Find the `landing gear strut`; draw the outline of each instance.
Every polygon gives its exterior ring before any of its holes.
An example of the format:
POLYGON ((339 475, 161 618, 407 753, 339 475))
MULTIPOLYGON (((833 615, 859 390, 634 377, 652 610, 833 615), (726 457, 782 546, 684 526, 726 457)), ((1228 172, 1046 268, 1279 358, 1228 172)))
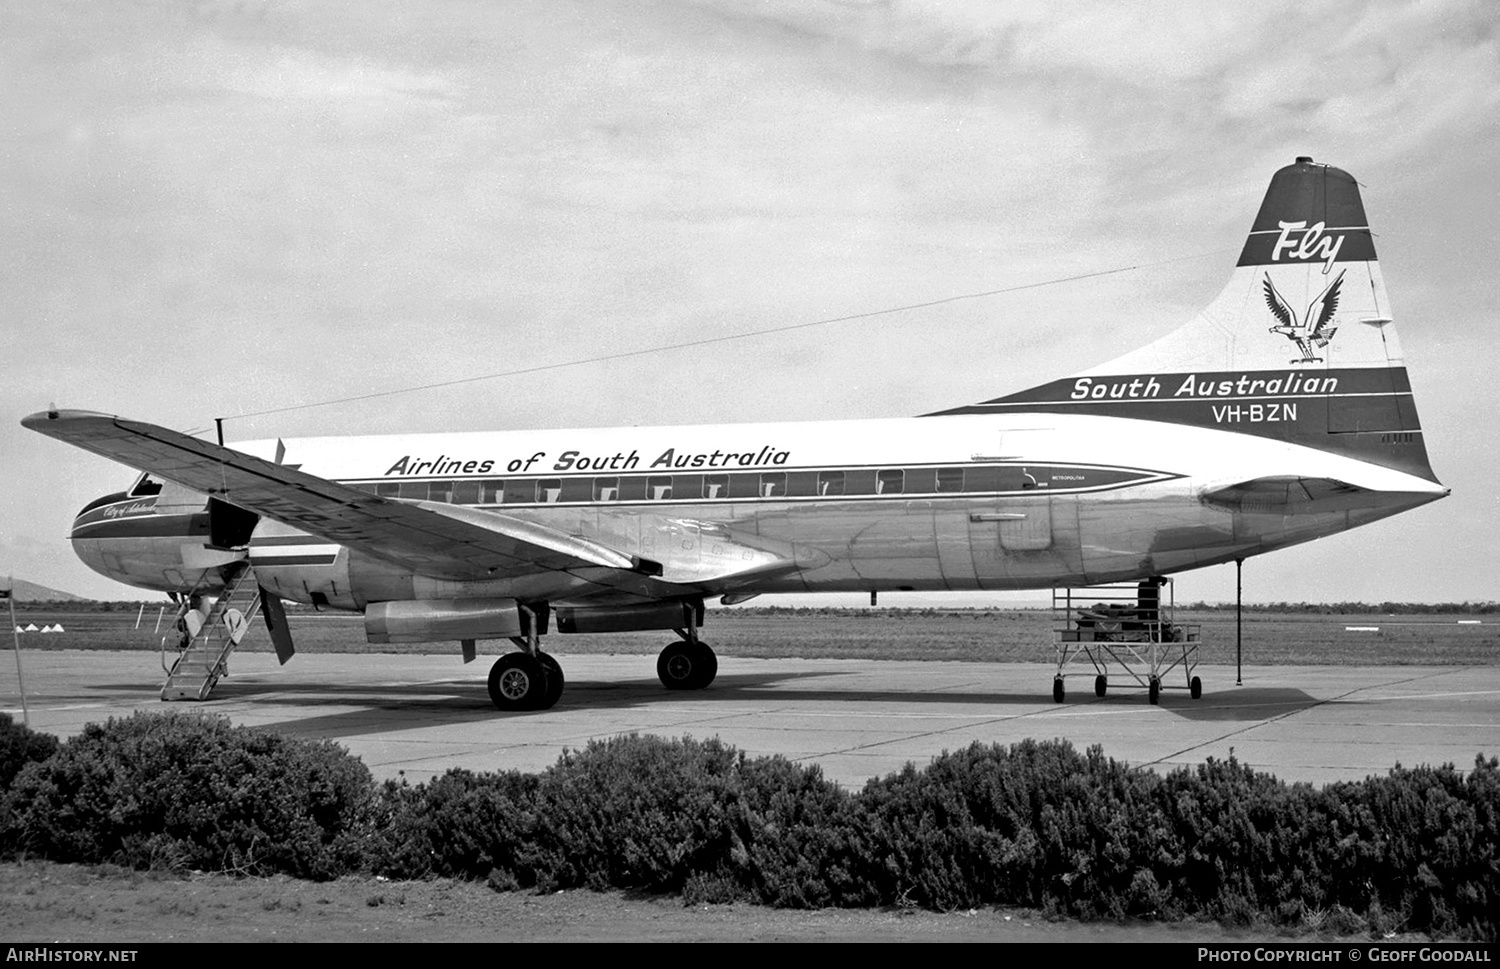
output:
POLYGON ((493 666, 488 677, 488 691, 493 704, 502 711, 513 712, 550 709, 558 702, 564 689, 565 677, 557 660, 539 648, 539 616, 527 606, 521 606, 526 636, 512 638, 520 650, 502 656, 493 666))

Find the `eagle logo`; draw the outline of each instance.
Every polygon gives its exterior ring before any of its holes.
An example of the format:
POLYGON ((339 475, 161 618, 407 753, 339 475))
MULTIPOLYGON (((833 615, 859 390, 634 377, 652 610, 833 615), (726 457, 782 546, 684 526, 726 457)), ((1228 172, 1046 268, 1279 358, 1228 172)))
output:
POLYGON ((1283 334, 1296 345, 1302 354, 1301 358, 1288 361, 1293 364, 1321 362, 1323 358, 1315 355, 1314 350, 1328 346, 1337 330, 1337 326, 1331 324, 1337 310, 1344 270, 1337 276, 1308 307, 1305 315, 1300 321, 1296 312, 1275 287, 1268 273, 1264 277, 1263 289, 1266 303, 1280 325, 1269 328, 1269 332, 1283 334))

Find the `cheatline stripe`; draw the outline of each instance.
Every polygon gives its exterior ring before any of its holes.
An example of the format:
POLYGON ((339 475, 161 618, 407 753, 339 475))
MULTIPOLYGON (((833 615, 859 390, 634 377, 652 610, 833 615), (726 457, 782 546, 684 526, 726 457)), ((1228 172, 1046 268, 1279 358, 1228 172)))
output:
POLYGON ((1154 470, 1094 463, 1045 460, 1029 461, 1021 459, 987 460, 981 457, 964 462, 896 463, 817 465, 787 465, 740 467, 648 468, 555 472, 442 474, 338 479, 336 483, 348 485, 415 483, 435 481, 467 481, 663 477, 697 475, 701 476, 830 472, 853 472, 875 470, 893 470, 918 471, 944 469, 1010 470, 1029 469, 1034 471, 1067 470, 1091 470, 1129 474, 1164 474, 1154 470))

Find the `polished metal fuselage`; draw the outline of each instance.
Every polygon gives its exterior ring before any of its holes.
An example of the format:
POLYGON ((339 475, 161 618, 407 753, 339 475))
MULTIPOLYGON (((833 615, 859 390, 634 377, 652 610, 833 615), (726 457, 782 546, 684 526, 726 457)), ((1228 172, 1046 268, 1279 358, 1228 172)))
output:
MULTIPOLYGON (((320 476, 406 500, 481 499, 461 502, 550 527, 662 564, 664 579, 707 595, 902 590, 1014 590, 1128 580, 1231 561, 1335 533, 1441 497, 1447 489, 1414 476, 1312 448, 1223 431, 1116 418, 1055 415, 1008 415, 784 424, 317 439, 286 442, 287 459, 320 476), (1215 501, 1219 489, 1266 476, 1347 481, 1348 495, 1297 504, 1215 501)), ((72 540, 81 559, 104 575, 141 587, 176 592, 213 587, 220 567, 247 555, 261 583, 286 598, 357 610, 374 601, 498 597, 567 603, 574 594, 550 576, 455 582, 425 576, 384 559, 263 519, 246 549, 209 549, 203 496, 169 487, 153 499, 125 498, 79 517, 72 540)), ((599 589, 581 583, 575 594, 597 604, 599 589)), ((275 441, 238 445, 251 453, 270 452, 275 441)))

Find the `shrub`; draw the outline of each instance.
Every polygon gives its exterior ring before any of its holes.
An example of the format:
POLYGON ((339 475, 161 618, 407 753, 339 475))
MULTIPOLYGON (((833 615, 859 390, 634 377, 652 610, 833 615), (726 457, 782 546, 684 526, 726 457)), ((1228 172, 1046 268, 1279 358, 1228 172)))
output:
POLYGON ((747 896, 766 905, 801 908, 877 904, 874 861, 860 800, 826 779, 817 765, 799 766, 780 756, 748 759, 741 755, 738 772, 740 785, 738 817, 729 865, 747 896))
POLYGON ((1156 792, 1158 804, 1182 847, 1180 856, 1162 868, 1177 903, 1185 910, 1240 923, 1249 911, 1258 911, 1285 921, 1301 920, 1305 910, 1320 910, 1328 904, 1329 878, 1326 862, 1308 848, 1316 843, 1325 815, 1325 796, 1306 785, 1290 785, 1233 760, 1208 759, 1203 765, 1170 771, 1156 792))
POLYGON ((871 837, 882 860, 881 898, 889 902, 911 901, 940 910, 994 904, 1021 905, 1086 916, 1155 912, 1167 899, 1150 870, 1164 829, 1149 796, 1155 777, 1104 757, 1098 746, 1081 755, 1067 741, 1027 741, 1010 747, 974 745, 963 751, 943 754, 924 770, 911 768, 868 784, 863 795, 873 828, 871 837))
POLYGON ((33 731, 23 725, 16 724, 10 714, 0 713, 0 792, 7 790, 20 770, 29 763, 43 761, 52 755, 60 745, 58 739, 52 735, 33 731))
MULTIPOLYGON (((1449 934, 1469 934, 1492 939, 1500 927, 1500 793, 1500 762, 1480 757, 1466 779, 1453 766, 1406 768, 1398 766, 1387 776, 1366 778, 1363 782, 1329 785, 1330 809, 1327 824, 1330 865, 1339 875, 1329 887, 1336 900, 1357 912, 1378 913, 1385 924, 1449 934)), ((1365 915, 1375 925, 1375 914, 1365 915)))
POLYGON ((225 718, 187 714, 137 715, 87 727, 45 762, 29 766, 17 777, 7 798, 13 814, 7 843, 58 861, 112 862, 134 867, 180 867, 261 874, 280 872, 311 878, 332 878, 357 861, 357 838, 367 831, 374 788, 364 764, 334 745, 230 726, 225 718))
POLYGON ((592 742, 582 751, 569 751, 540 777, 535 808, 541 822, 520 863, 535 873, 539 887, 636 888, 659 892, 679 892, 693 873, 716 872, 731 855, 741 755, 718 741, 670 740, 633 735, 592 742))
POLYGON ((1001 904, 1089 918, 1210 916, 1237 926, 1270 920, 1295 929, 1416 931, 1494 939, 1500 912, 1500 760, 1480 758, 1466 778, 1451 767, 1406 769, 1322 790, 1287 784, 1229 759, 1157 776, 1060 741, 970 747, 871 782, 858 794, 844 792, 813 767, 778 757, 751 758, 719 742, 626 736, 571 751, 540 775, 453 770, 425 784, 388 783, 377 790, 362 764, 338 747, 229 726, 221 717, 139 715, 92 726, 38 762, 55 744, 0 719, 0 749, 34 759, 15 776, 0 811, 6 845, 57 860, 330 877, 363 869, 402 878, 455 877, 486 881, 496 889, 587 887, 678 893, 689 902, 755 901, 778 906, 918 905, 941 910, 1001 904))
POLYGON ((513 771, 479 774, 456 768, 423 785, 387 782, 382 789, 381 823, 368 851, 368 867, 397 879, 417 879, 435 876, 485 880, 502 889, 535 884, 536 876, 519 858, 537 832, 536 800, 540 777, 513 771))

